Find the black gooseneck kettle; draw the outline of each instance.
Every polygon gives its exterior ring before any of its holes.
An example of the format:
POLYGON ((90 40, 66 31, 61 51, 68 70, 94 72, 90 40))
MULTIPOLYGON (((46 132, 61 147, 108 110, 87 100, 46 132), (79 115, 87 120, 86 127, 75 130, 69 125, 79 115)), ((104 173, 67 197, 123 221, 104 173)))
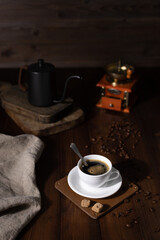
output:
POLYGON ((28 66, 22 66, 19 71, 18 86, 24 91, 28 90, 28 100, 30 104, 35 106, 42 107, 47 107, 53 105, 53 104, 62 102, 64 100, 68 83, 72 78, 82 79, 80 76, 76 75, 71 76, 66 80, 62 96, 61 98, 57 100, 56 97, 57 93, 56 92, 56 85, 55 72, 55 68, 53 64, 45 62, 44 61, 43 59, 38 59, 37 63, 34 63, 28 66), (22 72, 23 70, 27 70, 28 87, 25 87, 23 83, 22 85, 21 79, 22 81, 22 72))

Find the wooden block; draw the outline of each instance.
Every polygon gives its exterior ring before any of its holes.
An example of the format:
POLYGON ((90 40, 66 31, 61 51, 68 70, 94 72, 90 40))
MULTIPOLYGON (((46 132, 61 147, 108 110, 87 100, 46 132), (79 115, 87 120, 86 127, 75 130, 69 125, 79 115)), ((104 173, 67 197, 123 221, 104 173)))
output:
POLYGON ((31 105, 28 100, 27 96, 27 92, 22 91, 17 85, 9 87, 4 91, 2 93, 1 99, 2 103, 2 107, 5 109, 11 110, 17 114, 27 117, 27 119, 29 115, 31 120, 32 119, 43 123, 48 123, 55 122, 59 120, 63 117, 68 114, 68 113, 72 108, 73 104, 73 100, 70 98, 65 99, 62 103, 58 103, 48 107, 39 107, 31 105))
POLYGON ((112 196, 101 199, 91 199, 91 203, 90 207, 83 207, 81 206, 81 202, 84 198, 84 197, 77 194, 69 187, 67 180, 67 176, 55 182, 55 188, 59 191, 70 200, 78 207, 93 219, 97 219, 102 216, 108 213, 117 206, 121 203, 127 198, 128 198, 134 194, 138 189, 138 187, 134 184, 129 183, 128 181, 123 179, 123 182, 121 187, 119 191, 112 195, 112 196), (101 212, 97 213, 93 211, 92 210, 93 205, 98 202, 101 203, 103 205, 103 209, 101 212))
POLYGON ((8 82, 0 81, 0 98, 2 94, 10 88, 11 88, 12 85, 8 82))
POLYGON ((21 115, 17 114, 9 109, 6 108, 5 110, 6 112, 12 119, 25 133, 29 133, 33 134, 37 136, 46 136, 64 131, 73 127, 81 123, 84 119, 84 113, 80 108, 74 107, 73 106, 73 110, 66 116, 60 120, 54 123, 44 123, 37 121, 34 120, 21 115))

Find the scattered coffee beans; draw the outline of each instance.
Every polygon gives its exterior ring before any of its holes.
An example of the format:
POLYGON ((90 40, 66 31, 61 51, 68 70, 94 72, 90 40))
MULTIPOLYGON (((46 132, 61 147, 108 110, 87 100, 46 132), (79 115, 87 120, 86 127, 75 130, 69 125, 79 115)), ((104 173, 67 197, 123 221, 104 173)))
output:
MULTIPOLYGON (((141 131, 135 128, 133 123, 127 120, 122 120, 124 121, 115 121, 109 126, 109 130, 107 136, 103 137, 98 137, 97 141, 101 141, 100 150, 102 152, 106 153, 107 155, 114 154, 119 155, 120 158, 123 158, 127 160, 133 158, 134 158, 135 152, 134 148, 135 149, 140 137, 141 137, 141 131)), ((96 138, 91 138, 91 141, 94 142, 96 141, 96 138)))

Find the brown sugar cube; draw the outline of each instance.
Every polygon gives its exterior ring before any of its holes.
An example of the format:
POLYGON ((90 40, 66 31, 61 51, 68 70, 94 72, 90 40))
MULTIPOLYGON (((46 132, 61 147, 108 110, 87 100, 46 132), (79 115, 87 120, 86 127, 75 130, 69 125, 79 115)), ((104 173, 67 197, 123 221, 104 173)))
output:
POLYGON ((92 208, 93 211, 97 213, 100 213, 102 211, 103 207, 103 205, 102 204, 97 202, 97 203, 94 204, 92 208))
POLYGON ((82 207, 86 207, 86 208, 90 206, 91 202, 90 200, 84 199, 81 201, 81 205, 82 207))

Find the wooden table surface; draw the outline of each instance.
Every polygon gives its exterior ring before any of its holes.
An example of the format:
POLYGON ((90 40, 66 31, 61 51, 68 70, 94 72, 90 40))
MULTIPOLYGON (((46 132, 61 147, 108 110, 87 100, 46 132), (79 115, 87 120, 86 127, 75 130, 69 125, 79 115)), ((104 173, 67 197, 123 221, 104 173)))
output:
MULTIPOLYGON (((130 114, 115 112, 98 108, 94 105, 98 97, 95 84, 100 78, 103 73, 102 69, 59 69, 57 76, 61 79, 72 73, 81 74, 86 77, 82 83, 73 83, 68 92, 85 112, 85 121, 72 129, 53 135, 41 138, 45 143, 45 148, 43 153, 36 165, 36 170, 37 184, 41 193, 42 201, 42 209, 32 221, 22 230, 17 239, 20 240, 47 240, 60 239, 69 240, 73 239, 80 240, 100 240, 104 239, 113 240, 156 240, 160 239, 160 97, 159 93, 160 89, 160 84, 159 69, 144 69, 137 69, 140 76, 140 85, 139 98, 132 110, 130 114), (82 211, 58 191, 54 187, 55 182, 68 174, 71 169, 77 164, 78 158, 70 148, 69 146, 71 142, 75 142, 83 155, 94 153, 107 156, 120 171, 123 178, 127 178, 131 182, 133 182, 139 186, 139 191, 128 200, 121 204, 109 213, 97 220, 92 219, 82 211), (120 149, 120 143, 124 144, 123 148, 125 155, 120 149), (127 132, 129 132, 129 136, 123 137, 127 132)), ((0 132, 5 134, 16 135, 23 133, 15 123, 10 119, 2 108, 0 108, 0 132)), ((59 88, 62 88, 63 83, 59 83, 59 88)), ((12 76, 16 77, 16 71, 12 76)))

